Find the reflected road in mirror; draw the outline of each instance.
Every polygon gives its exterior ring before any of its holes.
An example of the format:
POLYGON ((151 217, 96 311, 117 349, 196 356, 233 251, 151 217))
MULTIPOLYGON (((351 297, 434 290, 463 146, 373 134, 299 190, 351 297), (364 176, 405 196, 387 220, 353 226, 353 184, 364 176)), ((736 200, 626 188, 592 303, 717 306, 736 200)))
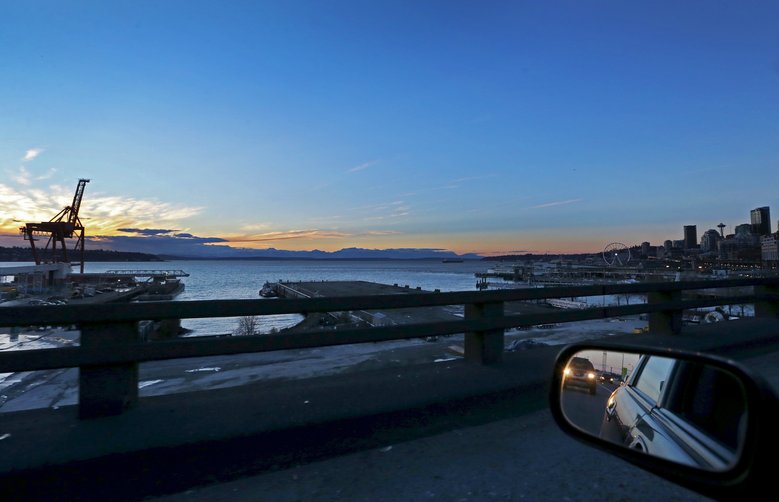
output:
POLYGON ((569 422, 588 434, 620 445, 679 463, 713 471, 724 470, 735 464, 742 446, 747 414, 747 402, 744 387, 736 376, 722 368, 684 359, 642 355, 635 353, 583 351, 574 355, 565 366, 562 380, 561 409, 569 422))

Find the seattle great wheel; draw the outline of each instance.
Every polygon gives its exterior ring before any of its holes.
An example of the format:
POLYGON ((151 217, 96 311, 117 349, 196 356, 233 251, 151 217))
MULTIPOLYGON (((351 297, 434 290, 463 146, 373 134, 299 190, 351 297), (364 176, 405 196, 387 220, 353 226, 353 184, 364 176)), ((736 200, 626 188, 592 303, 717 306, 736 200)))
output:
POLYGON ((609 244, 604 248, 603 255, 603 259, 608 266, 625 266, 630 261, 631 255, 630 250, 625 244, 615 242, 609 244))

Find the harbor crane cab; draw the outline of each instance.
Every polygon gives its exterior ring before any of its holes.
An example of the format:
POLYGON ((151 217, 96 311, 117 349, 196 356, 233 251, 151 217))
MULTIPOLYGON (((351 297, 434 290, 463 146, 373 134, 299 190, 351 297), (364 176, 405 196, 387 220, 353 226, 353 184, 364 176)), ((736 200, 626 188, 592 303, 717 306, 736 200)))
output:
POLYGON ((37 266, 44 262, 55 263, 70 263, 65 239, 76 239, 73 249, 74 253, 78 255, 80 262, 80 272, 84 272, 84 238, 85 230, 79 218, 79 212, 86 183, 90 181, 89 179, 79 179, 72 203, 64 208, 48 222, 28 223, 19 229, 25 240, 30 241, 33 257, 37 266), (42 250, 37 248, 35 243, 39 236, 48 235, 48 241, 42 250))

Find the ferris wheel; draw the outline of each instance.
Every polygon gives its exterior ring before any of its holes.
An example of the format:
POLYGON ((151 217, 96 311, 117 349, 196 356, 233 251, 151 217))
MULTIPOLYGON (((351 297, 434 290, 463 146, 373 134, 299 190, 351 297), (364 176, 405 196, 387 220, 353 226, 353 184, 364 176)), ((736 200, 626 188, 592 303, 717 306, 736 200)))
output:
POLYGON ((610 266, 624 266, 630 261, 631 255, 630 250, 625 244, 615 242, 609 244, 604 248, 603 257, 606 264, 610 266))

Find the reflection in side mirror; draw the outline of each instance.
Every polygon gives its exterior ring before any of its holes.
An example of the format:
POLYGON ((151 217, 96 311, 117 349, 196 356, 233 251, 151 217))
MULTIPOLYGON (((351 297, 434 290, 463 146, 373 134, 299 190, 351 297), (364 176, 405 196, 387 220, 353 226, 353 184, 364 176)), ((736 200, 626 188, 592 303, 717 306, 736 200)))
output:
POLYGON ((747 395, 744 384, 738 376, 721 365, 707 362, 699 358, 671 357, 605 350, 582 350, 557 363, 562 370, 560 377, 559 407, 565 420, 587 435, 656 457, 707 471, 725 471, 736 465, 743 450, 749 411, 747 395))

